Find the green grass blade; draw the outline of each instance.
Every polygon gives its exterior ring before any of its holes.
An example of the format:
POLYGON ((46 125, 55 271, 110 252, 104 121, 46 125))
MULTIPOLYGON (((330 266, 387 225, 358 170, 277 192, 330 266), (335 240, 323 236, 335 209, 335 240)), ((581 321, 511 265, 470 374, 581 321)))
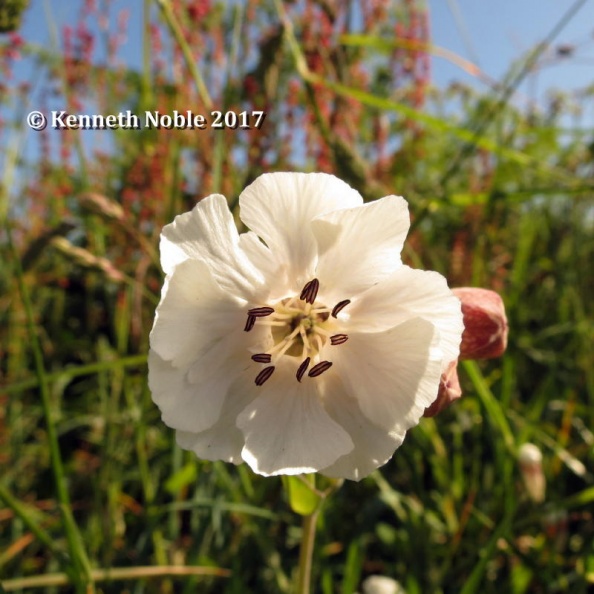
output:
POLYGON ((6 230, 9 246, 13 259, 17 283, 26 314, 26 323, 38 381, 39 389, 46 426, 51 465, 55 484, 56 494, 70 553, 73 573, 77 582, 77 589, 87 594, 92 591, 91 567, 77 526, 73 516, 57 434, 53 418, 49 386, 45 369, 41 347, 38 337, 33 314, 33 309, 29 293, 24 279, 18 254, 14 246, 10 227, 6 225, 6 230))

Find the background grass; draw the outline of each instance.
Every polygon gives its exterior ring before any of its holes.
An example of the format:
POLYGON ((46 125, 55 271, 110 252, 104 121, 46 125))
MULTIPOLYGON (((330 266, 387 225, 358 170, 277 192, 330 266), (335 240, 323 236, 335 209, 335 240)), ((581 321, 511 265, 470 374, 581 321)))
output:
POLYGON ((21 43, 16 33, 3 37, 2 67, 14 69, 16 46, 37 84, 7 86, 1 100, 11 119, 3 133, 0 250, 0 573, 5 591, 57 593, 288 592, 298 557, 300 522, 289 510, 280 478, 263 479, 245 467, 200 461, 175 445, 172 431, 162 424, 146 384, 148 336, 162 281, 157 252, 159 229, 208 193, 223 192, 235 210, 239 191, 264 170, 319 170, 337 173, 369 199, 396 192, 409 199, 414 222, 404 257, 415 266, 438 270, 455 286, 481 286, 499 291, 506 304, 510 326, 509 349, 500 361, 466 363, 460 371, 465 397, 435 419, 424 419, 385 467, 359 483, 346 482, 322 511, 314 562, 315 592, 352 594, 368 574, 396 577, 409 593, 590 593, 594 583, 593 455, 594 399, 593 299, 594 221, 592 133, 575 110, 591 108, 593 89, 584 89, 578 106, 560 93, 538 109, 520 110, 510 102, 515 87, 537 63, 544 46, 534 49, 502 85, 483 93, 461 86, 433 89, 427 68, 426 9, 412 2, 382 3, 379 14, 362 13, 356 32, 345 7, 307 0, 299 3, 250 2, 231 9, 225 3, 145 1, 142 69, 132 69, 118 61, 115 49, 121 28, 107 5, 96 8, 81 2, 77 28, 56 31, 54 48, 21 43), (24 141, 23 114, 39 105, 81 113, 157 110, 264 110, 268 114, 261 130, 44 132, 37 135, 35 152, 24 141), (542 448, 547 486, 546 501, 536 505, 527 497, 516 458, 518 447, 529 440, 542 448), (111 148, 96 149, 109 136, 111 148))

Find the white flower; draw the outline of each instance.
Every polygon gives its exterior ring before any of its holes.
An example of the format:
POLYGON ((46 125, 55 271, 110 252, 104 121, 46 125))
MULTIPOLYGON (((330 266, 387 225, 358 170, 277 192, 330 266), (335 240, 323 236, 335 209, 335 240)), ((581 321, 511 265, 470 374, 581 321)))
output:
POLYGON ((386 462, 437 396, 441 373, 458 355, 463 326, 460 304, 440 274, 412 269, 402 264, 400 254, 410 223, 405 199, 393 195, 364 205, 361 195, 339 179, 327 174, 275 173, 262 175, 240 194, 240 218, 252 230, 239 235, 225 198, 215 194, 202 199, 191 212, 180 215, 162 230, 161 258, 166 277, 150 338, 149 385, 166 424, 176 429, 177 443, 206 459, 248 463, 255 472, 265 475, 319 472, 329 476, 359 480, 386 462))

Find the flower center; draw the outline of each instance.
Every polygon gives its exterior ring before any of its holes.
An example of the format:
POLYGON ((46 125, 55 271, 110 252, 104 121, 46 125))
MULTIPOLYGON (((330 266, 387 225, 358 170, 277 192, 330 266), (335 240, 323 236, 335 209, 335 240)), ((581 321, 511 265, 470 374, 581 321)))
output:
POLYGON ((249 309, 244 331, 249 332, 256 323, 270 327, 274 345, 265 352, 256 354, 251 357, 254 362, 268 365, 256 376, 255 383, 259 386, 265 383, 272 375, 278 362, 283 356, 294 357, 302 359, 296 374, 296 379, 300 382, 309 368, 308 377, 316 378, 333 366, 331 361, 321 359, 321 352, 328 340, 332 346, 343 344, 348 340, 348 335, 333 332, 334 322, 330 318, 337 318, 339 312, 351 302, 347 299, 339 302, 331 309, 316 301, 319 288, 319 280, 314 278, 305 285, 300 295, 283 299, 272 307, 266 306, 249 309))

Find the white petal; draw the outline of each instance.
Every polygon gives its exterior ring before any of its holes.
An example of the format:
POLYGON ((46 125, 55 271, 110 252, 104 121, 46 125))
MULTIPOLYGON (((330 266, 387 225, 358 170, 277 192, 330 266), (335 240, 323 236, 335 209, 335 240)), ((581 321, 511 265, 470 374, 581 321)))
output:
POLYGON ((161 301, 157 309, 154 325, 150 335, 151 353, 149 360, 149 384, 154 400, 161 409, 164 422, 175 429, 198 432, 210 428, 218 420, 229 386, 244 370, 252 364, 250 347, 264 340, 270 333, 268 328, 257 326, 249 334, 243 331, 247 317, 245 308, 218 286, 204 263, 197 260, 186 260, 175 267, 171 275, 167 277, 161 301))
POLYGON ((389 196, 356 208, 334 212, 320 216, 311 223, 318 244, 319 258, 316 274, 325 298, 335 301, 350 298, 380 281, 401 266, 401 252, 410 224, 407 203, 401 196, 389 196))
POLYGON ((245 389, 253 384, 254 378, 253 369, 250 370, 240 376, 229 389, 221 414, 217 422, 209 429, 199 433, 184 431, 178 431, 175 436, 180 447, 193 451, 200 458, 210 460, 221 460, 238 464, 243 461, 241 454, 245 442, 243 434, 236 425, 237 417, 256 395, 253 389, 245 389))
POLYGON ((371 422, 400 435, 410 427, 417 424, 424 411, 436 399, 440 380, 442 354, 436 346, 440 337, 431 323, 416 317, 386 331, 373 333, 351 332, 347 343, 332 347, 336 353, 333 357, 334 365, 349 392, 356 398, 363 413, 371 422))
POLYGON ((268 302, 275 301, 287 296, 290 292, 285 274, 287 268, 277 262, 270 250, 254 232, 249 231, 239 235, 239 245, 246 255, 263 276, 266 289, 268 302))
POLYGON ((347 308, 350 316, 349 326, 358 330, 379 331, 395 326, 411 318, 420 317, 432 323, 438 329, 440 338, 439 347, 444 353, 443 372, 448 363, 458 357, 462 333, 464 329, 460 300, 454 295, 447 285, 446 279, 437 272, 417 270, 402 265, 390 276, 366 291, 347 308))
POLYGON ((245 224, 262 238, 270 249, 277 262, 285 266, 286 279, 293 284, 293 290, 300 290, 305 282, 310 280, 316 262, 317 246, 311 230, 311 222, 314 217, 342 208, 349 208, 363 204, 362 196, 346 183, 331 175, 320 173, 305 174, 280 172, 262 175, 243 191, 240 197, 240 217, 245 224))
POLYGON ((372 423, 362 412, 356 399, 348 395, 335 373, 335 380, 328 383, 325 393, 324 404, 326 409, 333 419, 347 431, 354 444, 354 449, 340 458, 332 465, 321 470, 322 474, 337 478, 345 478, 353 480, 360 480, 388 461, 404 439, 404 431, 397 433, 389 431, 372 423))
POLYGON ((279 474, 295 474, 313 472, 328 466, 353 448, 352 440, 344 430, 330 417, 322 406, 316 382, 311 380, 300 383, 295 379, 295 370, 289 365, 278 366, 272 377, 262 386, 251 389, 258 395, 237 418, 237 425, 245 435, 245 445, 242 456, 255 472, 267 476, 279 474))
MULTIPOLYGON (((158 405, 161 411, 163 422, 172 428, 183 431, 199 432, 211 428, 219 419, 230 385, 242 371, 239 362, 231 359, 217 359, 218 352, 208 353, 204 359, 189 368, 175 368, 170 362, 163 359, 154 351, 150 349, 148 362, 149 366, 149 384, 154 402, 158 405), (198 375, 198 381, 192 376, 198 375)), ((243 369, 251 362, 246 354, 243 369)))
POLYGON ((166 279, 150 336, 151 347, 164 359, 170 361, 177 367, 186 367, 192 362, 198 359, 217 342, 223 338, 235 333, 241 336, 247 315, 247 308, 221 288, 214 280, 206 264, 202 261, 190 259, 177 265, 166 279))
POLYGON ((214 194, 202 199, 191 211, 177 216, 171 224, 165 226, 162 232, 160 246, 162 267, 167 274, 171 273, 174 267, 189 258, 202 260, 207 264, 214 278, 223 289, 247 300, 255 300, 263 281, 262 276, 239 247, 239 236, 225 198, 221 195, 214 194))

